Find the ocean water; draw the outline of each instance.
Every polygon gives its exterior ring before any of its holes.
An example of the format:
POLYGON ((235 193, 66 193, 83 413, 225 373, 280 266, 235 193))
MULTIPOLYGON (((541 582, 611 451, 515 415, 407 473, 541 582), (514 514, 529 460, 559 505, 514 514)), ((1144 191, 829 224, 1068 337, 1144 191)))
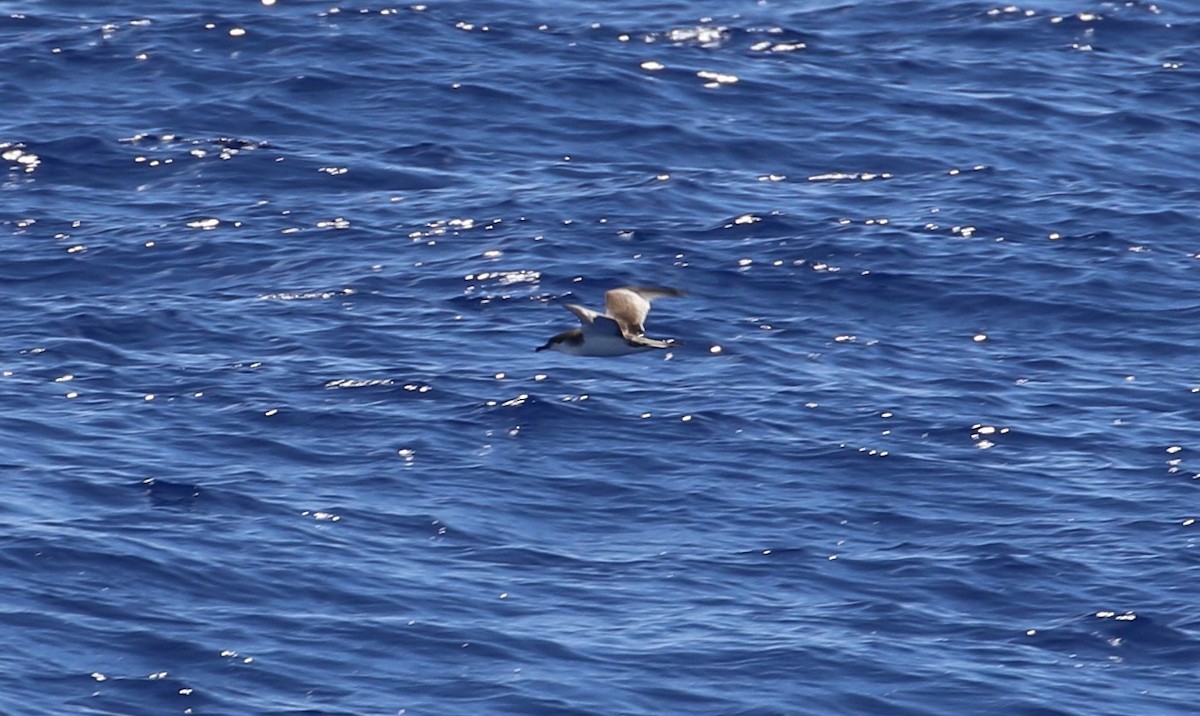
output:
POLYGON ((762 0, 713 3, 550 0, 388 3, 0 1, 0 261, 0 714, 829 714, 1074 716, 1195 713, 1200 640, 1195 580, 1200 576, 1200 5, 1189 1, 762 0), (655 303, 647 333, 682 340, 682 347, 610 360, 533 351, 575 321, 562 302, 600 307, 604 290, 626 284, 679 286, 689 295, 655 303))

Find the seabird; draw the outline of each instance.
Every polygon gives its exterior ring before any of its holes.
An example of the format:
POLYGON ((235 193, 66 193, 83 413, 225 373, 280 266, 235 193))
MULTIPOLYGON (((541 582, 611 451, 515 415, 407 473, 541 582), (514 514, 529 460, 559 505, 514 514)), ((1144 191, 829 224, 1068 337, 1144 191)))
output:
POLYGON ((677 346, 678 342, 672 339, 660 340, 644 336, 644 321, 654 299, 684 296, 683 290, 666 287, 643 287, 627 286, 608 290, 605 295, 605 314, 574 304, 564 304, 566 308, 579 318, 581 326, 558 334, 535 351, 554 350, 570 355, 612 357, 677 346))

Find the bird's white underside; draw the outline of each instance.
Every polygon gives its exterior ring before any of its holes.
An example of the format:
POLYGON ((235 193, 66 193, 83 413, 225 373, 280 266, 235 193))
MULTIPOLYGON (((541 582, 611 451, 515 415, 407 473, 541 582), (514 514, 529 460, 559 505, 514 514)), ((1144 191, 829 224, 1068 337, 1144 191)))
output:
POLYGON ((584 342, 577 344, 565 342, 553 346, 554 350, 571 355, 602 357, 613 357, 654 350, 652 346, 633 346, 623 336, 604 333, 598 334, 589 334, 585 329, 584 342))

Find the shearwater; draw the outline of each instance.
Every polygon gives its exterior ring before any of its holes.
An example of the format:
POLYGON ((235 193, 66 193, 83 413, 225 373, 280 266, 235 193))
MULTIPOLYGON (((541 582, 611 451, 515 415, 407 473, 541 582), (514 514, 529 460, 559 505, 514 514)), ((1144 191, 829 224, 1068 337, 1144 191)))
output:
POLYGON ((579 318, 581 326, 556 335, 535 351, 555 350, 569 355, 611 357, 673 347, 680 344, 673 339, 655 339, 644 336, 644 321, 654 299, 666 297, 678 297, 684 295, 683 290, 666 287, 645 287, 627 286, 611 289, 605 293, 605 313, 600 313, 576 304, 564 304, 566 308, 579 318))

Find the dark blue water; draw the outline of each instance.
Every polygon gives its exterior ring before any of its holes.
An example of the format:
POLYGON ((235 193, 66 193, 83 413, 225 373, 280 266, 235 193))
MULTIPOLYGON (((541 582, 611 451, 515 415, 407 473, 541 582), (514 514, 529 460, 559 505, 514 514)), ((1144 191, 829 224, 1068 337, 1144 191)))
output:
POLYGON ((1016 6, 959 0, 685 3, 480 1, 376 4, 20 1, 0 3, 0 552, 0 712, 7 714, 985 714, 1067 716, 1194 713, 1200 642, 1196 581, 1200 574, 1200 5, 1187 1, 1044 0, 1016 6), (647 330, 685 342, 678 350, 611 359, 579 358, 532 350, 576 320, 559 303, 600 306, 605 289, 629 283, 685 287, 688 297, 657 303, 647 330))

